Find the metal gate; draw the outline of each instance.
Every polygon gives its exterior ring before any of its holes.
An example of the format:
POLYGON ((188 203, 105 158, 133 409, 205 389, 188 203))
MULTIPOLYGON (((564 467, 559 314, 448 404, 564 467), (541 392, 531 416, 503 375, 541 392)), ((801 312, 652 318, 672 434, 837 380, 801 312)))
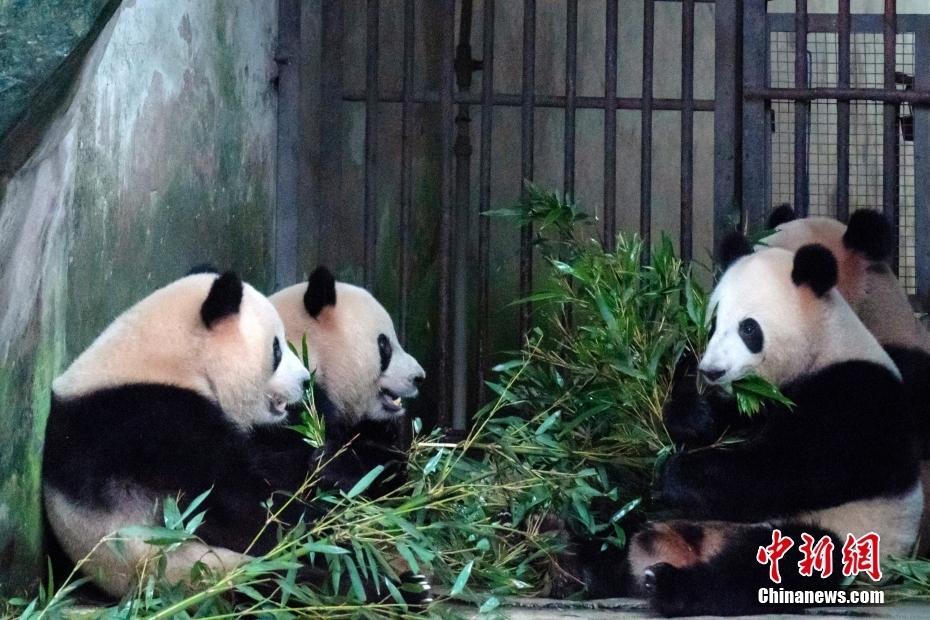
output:
POLYGON ((529 293, 540 270, 534 262, 533 230, 521 230, 512 255, 499 252, 500 236, 480 213, 502 205, 491 194, 507 156, 517 163, 505 181, 516 198, 524 180, 540 175, 539 157, 555 153, 560 159, 560 178, 546 178, 547 185, 575 196, 580 174, 588 174, 590 150, 597 150, 599 189, 584 200, 598 214, 601 237, 609 246, 620 228, 651 239, 660 214, 655 213, 657 171, 664 174, 668 161, 654 161, 657 120, 662 114, 677 114, 678 159, 676 237, 683 258, 700 258, 711 242, 695 243, 695 228, 712 218, 712 238, 734 224, 758 228, 776 197, 790 199, 802 213, 828 212, 844 219, 852 208, 882 206, 901 234, 901 274, 917 300, 930 300, 930 220, 926 109, 930 66, 926 17, 896 16, 895 1, 885 0, 885 16, 850 16, 848 0, 839 0, 837 15, 807 15, 807 1, 797 0, 794 15, 769 15, 765 0, 569 0, 536 4, 536 0, 439 0, 430 3, 411 0, 279 0, 279 114, 276 270, 278 285, 292 283, 319 261, 335 266, 340 275, 372 288, 396 319, 401 337, 431 375, 416 412, 428 421, 459 432, 468 426, 468 412, 484 399, 484 381, 497 349, 516 348, 531 319, 529 304, 502 316, 494 288, 507 287, 510 299, 529 293), (860 192, 859 157, 880 157, 858 143, 859 116, 881 115, 880 176, 860 192), (710 147, 694 155, 695 118, 713 119, 712 196, 695 202, 695 169, 710 158, 710 147), (711 15, 714 87, 695 83, 696 8, 701 18, 711 15), (542 26, 560 39, 558 91, 547 90, 539 75, 553 76, 538 58, 554 59, 551 50, 538 48, 540 20, 557 8, 557 21, 542 26), (882 44, 879 81, 861 83, 850 53, 862 47, 865 35, 882 44), (668 80, 667 66, 656 67, 657 36, 681 51, 675 96, 656 92, 656 79, 668 80), (638 179, 617 178, 629 150, 617 147, 630 114, 636 119, 638 179), (580 90, 581 68, 595 63, 600 74, 598 92, 580 90), (630 66, 629 37, 634 30, 642 49, 633 78, 617 79, 630 66), (539 123, 556 115, 562 125, 557 143, 539 132, 539 123), (596 117, 600 137, 579 147, 581 126, 596 117), (818 54, 835 48, 831 78, 822 80, 818 54), (672 44, 656 16, 674 15, 678 39, 672 44), (604 50, 595 57, 580 48, 593 29, 604 50), (501 123, 518 118, 512 141, 502 145, 501 123), (504 51, 494 45, 508 32, 520 41, 504 51), (881 186, 879 204, 866 204, 869 188, 881 186), (910 106, 912 141, 904 132, 905 105, 910 106), (912 64, 899 66, 902 49, 914 50, 912 64))
POLYGON ((744 6, 744 68, 743 144, 765 145, 764 149, 743 149, 743 200, 746 225, 758 228, 771 204, 790 201, 801 214, 834 216, 845 221, 852 209, 865 208, 881 209, 896 232, 895 269, 917 308, 925 310, 930 299, 930 178, 926 105, 930 99, 930 15, 898 15, 894 0, 885 0, 883 14, 850 15, 850 0, 839 0, 836 14, 807 14, 807 1, 797 0, 794 14, 767 14, 766 3, 752 1, 744 6))

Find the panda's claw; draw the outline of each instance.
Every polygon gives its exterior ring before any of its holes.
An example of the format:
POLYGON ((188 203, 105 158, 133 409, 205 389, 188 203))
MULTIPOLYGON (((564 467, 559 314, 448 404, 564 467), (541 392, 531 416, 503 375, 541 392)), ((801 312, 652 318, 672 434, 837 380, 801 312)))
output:
POLYGON ((428 579, 425 575, 408 571, 400 575, 400 589, 405 602, 412 607, 425 607, 434 602, 431 585, 428 579))

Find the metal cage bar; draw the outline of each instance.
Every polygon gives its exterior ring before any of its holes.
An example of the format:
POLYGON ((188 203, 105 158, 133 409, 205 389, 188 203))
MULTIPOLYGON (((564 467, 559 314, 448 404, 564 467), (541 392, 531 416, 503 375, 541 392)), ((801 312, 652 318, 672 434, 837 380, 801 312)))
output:
POLYGON ((604 171, 603 194, 603 230, 602 237, 605 248, 610 252, 614 247, 616 235, 616 172, 617 110, 618 0, 607 0, 605 19, 606 26, 605 43, 605 96, 604 119, 604 171))
MULTIPOLYGON (((837 101, 837 172, 836 215, 839 220, 844 222, 848 221, 850 204, 849 189, 850 149, 850 101, 837 101)), ((851 60, 851 23, 850 0, 839 0, 839 10, 837 23, 838 43, 838 87, 846 89, 850 88, 851 60)))
POLYGON ((653 0, 644 0, 643 35, 643 67, 641 121, 641 133, 640 234, 643 244, 642 261, 647 264, 651 256, 652 184, 653 102, 655 8, 653 0))
MULTIPOLYGON (((534 151, 534 110, 533 93, 535 89, 535 68, 536 4, 535 0, 524 0, 523 31, 523 61, 521 116, 521 182, 532 181, 533 177, 534 151)), ((521 230, 520 239, 520 296, 525 297, 531 292, 533 277, 533 230, 531 224, 524 224, 521 230)), ((531 304, 527 302, 520 307, 520 331, 523 335, 528 332, 531 322, 531 304)), ((521 184, 521 191, 525 194, 525 189, 521 184)))
MULTIPOLYGON (((462 396, 463 350, 474 351, 478 400, 486 398, 484 382, 490 358, 488 335, 491 274, 490 255, 491 224, 487 217, 468 217, 475 202, 480 212, 491 209, 494 108, 520 108, 520 179, 533 180, 536 108, 562 110, 564 122, 562 181, 565 195, 575 199, 578 109, 603 112, 603 241, 611 249, 617 232, 618 200, 618 110, 638 111, 641 123, 639 232, 645 244, 644 261, 648 261, 652 227, 654 111, 680 111, 681 151, 680 247, 685 260, 693 253, 694 187, 694 124, 696 112, 715 112, 715 154, 729 153, 732 166, 715 169, 714 196, 726 195, 727 210, 738 203, 739 159, 739 46, 742 24, 731 27, 742 15, 742 4, 736 0, 716 1, 717 49, 730 60, 716 61, 717 79, 728 87, 715 86, 715 99, 695 99, 695 6, 714 0, 645 0, 643 14, 642 94, 637 97, 619 97, 618 65, 621 54, 619 0, 605 0, 604 93, 580 96, 578 92, 579 58, 579 1, 565 1, 565 88, 562 94, 537 93, 536 55, 537 1, 523 0, 521 85, 518 92, 494 92, 495 0, 485 0, 482 5, 482 60, 471 59, 471 0, 449 0, 422 4, 409 0, 396 4, 403 12, 403 56, 399 89, 384 77, 378 38, 388 21, 378 11, 392 11, 377 0, 367 0, 368 13, 362 24, 367 37, 363 91, 344 89, 342 71, 344 60, 342 2, 326 0, 320 5, 323 38, 318 49, 326 69, 321 77, 321 109, 339 116, 338 104, 357 102, 364 105, 364 245, 348 249, 362 255, 364 284, 371 286, 376 278, 379 187, 383 167, 396 165, 378 147, 389 110, 396 109, 400 117, 399 208, 399 334, 404 340, 410 335, 410 287, 415 266, 411 234, 415 208, 416 116, 421 105, 438 111, 439 133, 438 176, 437 320, 435 330, 436 424, 461 427, 456 403, 462 396), (656 2, 678 2, 682 12, 680 98, 655 97, 656 2), (415 23, 421 14, 437 22, 435 48, 438 58, 438 84, 417 81, 417 70, 430 65, 430 60, 417 58, 417 35, 428 36, 431 31, 415 23), (476 201, 471 201, 469 106, 478 106, 480 118, 476 201), (476 237, 477 278, 462 278, 462 247, 476 237), (474 310, 475 348, 460 337, 463 313, 474 310), (477 287, 477 307, 462 303, 470 286, 477 287), (480 90, 470 90, 470 72, 482 70, 480 90), (723 99, 727 109, 719 109, 715 100, 723 99)), ((340 137, 345 128, 338 122, 321 121, 319 206, 338 204, 342 189, 340 137)), ((533 288, 533 230, 525 225, 519 236, 519 293, 526 296, 533 288)), ((528 303, 519 309, 521 335, 530 328, 531 309, 528 303)), ((715 231, 719 230, 722 210, 715 206, 715 231)), ((334 238, 321 228, 319 238, 334 238)))
MULTIPOLYGON (((801 217, 807 216, 809 209, 809 149, 810 103, 806 101, 795 101, 794 188, 795 209, 801 217)), ((796 0, 795 17, 795 53, 794 84, 796 89, 805 89, 809 88, 807 41, 807 0, 796 0)))
POLYGON ((564 149, 563 188, 564 194, 574 200, 575 190, 575 173, 576 133, 575 120, 576 114, 577 76, 578 24, 578 0, 567 0, 566 5, 565 99, 564 126, 564 149))
POLYGON ((413 103, 413 84, 415 65, 415 44, 416 40, 415 19, 415 0, 404 0, 404 33, 402 83, 400 184, 401 188, 401 199, 399 213, 399 298, 399 335, 402 342, 406 342, 408 318, 408 288, 410 279, 411 263, 410 241, 408 231, 411 220, 412 206, 412 170, 413 148, 412 125, 413 103))
POLYGON ((365 154, 364 167, 364 208, 363 212, 364 234, 363 279, 366 288, 371 288, 374 282, 376 236, 375 231, 375 214, 377 195, 377 184, 376 171, 378 163, 377 151, 379 100, 379 49, 380 13, 378 0, 368 0, 366 20, 366 111, 364 149, 365 154))
POLYGON ((452 233, 454 201, 453 190, 454 180, 453 139, 454 127, 453 90, 454 86, 455 0, 442 0, 440 18, 441 44, 440 135, 441 150, 440 215, 438 303, 439 377, 437 423, 446 428, 451 427, 451 343, 452 327, 450 319, 452 233))
MULTIPOLYGON (((884 106, 883 133, 883 213, 889 221, 894 232, 894 247, 898 248, 899 244, 898 155, 898 142, 897 123, 898 105, 893 102, 886 102, 884 106)), ((897 92, 895 75, 896 69, 896 47, 897 41, 896 0, 885 0, 883 21, 884 25, 883 36, 884 58, 884 90, 897 92)), ((898 269, 898 253, 895 252, 892 259, 892 266, 896 273, 898 269)))
MULTIPOLYGON (((930 108, 922 107, 913 109, 914 121, 914 154, 915 272, 917 305, 924 309, 930 307, 930 176, 927 172, 930 168, 930 108)), ((914 89, 930 90, 930 24, 925 23, 923 27, 916 31, 915 44, 915 62, 914 89)))
MULTIPOLYGON (((485 0, 483 10, 482 77, 479 170, 479 212, 490 210, 491 200, 490 190, 491 180, 492 139, 493 119, 494 40, 495 0, 485 0)), ((478 258, 479 264, 477 373, 478 398, 481 403, 486 399, 487 389, 484 382, 489 358, 487 326, 489 318, 489 288, 490 284, 489 255, 490 222, 487 217, 478 217, 478 258)))
POLYGON ((694 110, 694 31, 695 25, 694 0, 682 0, 682 28, 681 93, 683 104, 681 115, 681 123, 680 222, 680 257, 685 263, 690 262, 693 252, 693 134, 694 110))

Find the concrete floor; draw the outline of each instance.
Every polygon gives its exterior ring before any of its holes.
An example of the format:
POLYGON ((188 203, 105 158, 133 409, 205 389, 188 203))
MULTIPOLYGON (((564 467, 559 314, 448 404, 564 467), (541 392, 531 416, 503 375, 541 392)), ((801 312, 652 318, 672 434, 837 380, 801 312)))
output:
MULTIPOLYGON (((576 603, 550 599, 516 599, 505 599, 493 615, 514 620, 602 620, 618 618, 654 618, 644 601, 636 599, 608 599, 580 602, 576 603)), ((930 604, 920 603, 899 603, 878 607, 842 607, 813 609, 802 615, 778 615, 764 616, 770 618, 797 618, 805 616, 828 616, 832 618, 860 618, 867 617, 930 620, 930 604)), ((468 619, 481 617, 475 610, 462 607, 455 610, 468 619)))

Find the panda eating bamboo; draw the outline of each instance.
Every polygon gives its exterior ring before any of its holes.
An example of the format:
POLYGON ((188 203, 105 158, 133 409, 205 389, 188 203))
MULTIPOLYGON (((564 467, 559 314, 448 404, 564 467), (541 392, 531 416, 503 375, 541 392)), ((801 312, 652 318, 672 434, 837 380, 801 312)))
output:
MULTIPOLYGON (((915 543, 923 499, 911 419, 899 369, 837 291, 837 261, 822 245, 804 245, 794 253, 776 247, 753 252, 745 238, 733 237, 725 245, 726 268, 709 302, 716 313, 714 332, 697 369, 708 384, 727 384, 753 372, 778 386, 795 407, 771 403, 751 419, 739 416, 732 401, 711 399, 697 391, 692 381, 677 382, 665 414, 672 439, 689 449, 672 455, 661 470, 654 491, 657 500, 677 513, 681 519, 647 524, 631 540, 625 568, 634 592, 646 596, 663 615, 735 614, 784 611, 777 606, 762 605, 757 598, 758 589, 773 586, 767 567, 757 560, 757 550, 771 542, 774 528, 800 542, 801 534, 830 537, 838 554, 848 533, 858 537, 872 530, 880 536, 881 557, 907 555, 915 543), (741 427, 746 439, 731 445, 715 443, 729 427, 741 427)), ((799 575, 797 547, 784 557, 781 588, 803 590, 841 587, 844 578, 838 569, 829 579, 799 575)))
MULTIPOLYGON (((159 550, 138 537, 122 541, 120 552, 100 541, 127 526, 161 524, 163 498, 180 496, 182 505, 211 488, 202 506, 207 515, 197 531, 198 541, 188 541, 166 552, 164 577, 171 582, 185 582, 198 561, 218 573, 231 570, 252 556, 267 553, 277 542, 276 528, 263 528, 267 518, 266 500, 276 491, 295 492, 320 462, 326 462, 321 482, 340 489, 353 484, 378 464, 402 476, 406 456, 395 434, 374 431, 398 428, 404 412, 399 399, 415 397, 424 371, 399 345, 389 315, 366 291, 335 282, 327 270, 319 269, 303 286, 303 316, 288 305, 291 295, 286 289, 271 301, 232 273, 194 273, 159 289, 119 316, 54 382, 44 450, 43 498, 50 530, 64 554, 109 595, 118 597, 130 590, 159 550), (309 333, 318 398, 328 422, 326 446, 313 450, 287 427, 289 405, 301 400, 312 376, 286 344, 305 330, 309 333), (345 440, 360 439, 354 448, 339 452, 345 440), (287 318, 283 323, 275 304, 287 318)), ((287 524, 306 517, 301 503, 294 502, 278 517, 287 524)), ((372 495, 390 489, 372 487, 372 495)))

